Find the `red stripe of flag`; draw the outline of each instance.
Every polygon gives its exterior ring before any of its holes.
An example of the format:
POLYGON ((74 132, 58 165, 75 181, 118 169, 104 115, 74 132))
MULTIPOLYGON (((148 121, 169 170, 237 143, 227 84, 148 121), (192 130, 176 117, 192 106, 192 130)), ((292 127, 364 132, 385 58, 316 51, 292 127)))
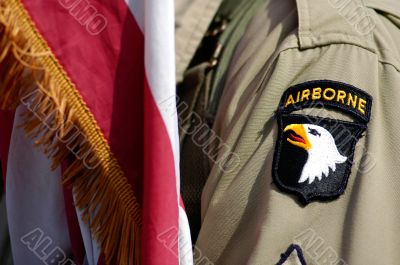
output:
POLYGON ((178 244, 167 247, 156 238, 170 228, 178 229, 178 205, 174 159, 170 140, 163 120, 145 77, 144 54, 144 36, 124 1, 120 0, 111 1, 107 0, 84 1, 22 0, 37 27, 66 71, 96 119, 127 178, 134 188, 138 200, 143 205, 142 259, 144 265, 178 264, 178 244), (107 20, 107 27, 99 35, 91 35, 84 26, 85 18, 77 16, 79 12, 74 8, 83 3, 88 3, 107 20), (79 3, 74 6, 70 3, 79 3))

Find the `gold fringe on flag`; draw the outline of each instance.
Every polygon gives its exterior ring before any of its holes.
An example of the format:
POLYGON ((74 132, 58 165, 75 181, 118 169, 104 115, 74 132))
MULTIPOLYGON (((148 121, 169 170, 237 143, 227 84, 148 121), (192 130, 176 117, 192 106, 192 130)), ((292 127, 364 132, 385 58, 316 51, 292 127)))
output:
POLYGON ((38 31, 29 15, 19 0, 0 0, 0 107, 4 109, 14 109, 23 103, 27 108, 23 115, 23 122, 21 126, 25 129, 26 133, 37 145, 42 147, 45 153, 52 158, 54 168, 58 167, 65 159, 72 161, 63 176, 63 183, 73 186, 76 206, 83 211, 82 218, 87 223, 105 255, 107 265, 127 265, 140 264, 140 248, 142 219, 140 206, 135 197, 132 189, 111 150, 95 119, 79 94, 77 90, 43 38, 38 31))

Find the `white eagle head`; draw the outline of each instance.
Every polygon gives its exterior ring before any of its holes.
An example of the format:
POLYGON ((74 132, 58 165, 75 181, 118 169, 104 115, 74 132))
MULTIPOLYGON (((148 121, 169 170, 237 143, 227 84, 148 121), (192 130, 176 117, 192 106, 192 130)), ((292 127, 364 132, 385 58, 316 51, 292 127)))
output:
POLYGON ((323 175, 327 178, 331 169, 334 173, 336 169, 336 164, 344 163, 347 159, 347 157, 341 155, 338 150, 333 137, 330 132, 323 127, 311 124, 290 124, 284 128, 284 132, 289 132, 287 140, 291 144, 304 149, 308 152, 308 158, 303 168, 300 178, 298 182, 302 183, 308 180, 308 184, 313 183, 315 179, 321 180, 323 175))

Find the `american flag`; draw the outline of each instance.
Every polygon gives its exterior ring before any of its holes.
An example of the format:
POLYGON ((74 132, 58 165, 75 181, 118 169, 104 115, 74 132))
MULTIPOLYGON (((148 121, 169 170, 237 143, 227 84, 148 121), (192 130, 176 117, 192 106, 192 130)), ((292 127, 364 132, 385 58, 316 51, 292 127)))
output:
POLYGON ((174 1, 140 0, 2 0, 0 4, 0 106, 0 156, 5 179, 8 217, 14 264, 22 264, 100 264, 193 265, 192 246, 187 218, 180 197, 178 128, 175 97, 174 1))

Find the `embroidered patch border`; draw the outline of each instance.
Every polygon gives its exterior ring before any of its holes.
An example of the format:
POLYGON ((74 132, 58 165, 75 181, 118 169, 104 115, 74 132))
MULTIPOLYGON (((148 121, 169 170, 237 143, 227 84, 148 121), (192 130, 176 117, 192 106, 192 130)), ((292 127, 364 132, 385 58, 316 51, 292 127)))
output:
POLYGON ((298 258, 301 263, 301 265, 307 265, 306 261, 305 260, 303 252, 300 246, 295 244, 291 244, 288 248, 285 253, 281 254, 281 258, 280 259, 276 265, 283 265, 285 261, 286 262, 293 252, 294 251, 296 251, 297 255, 298 258))

